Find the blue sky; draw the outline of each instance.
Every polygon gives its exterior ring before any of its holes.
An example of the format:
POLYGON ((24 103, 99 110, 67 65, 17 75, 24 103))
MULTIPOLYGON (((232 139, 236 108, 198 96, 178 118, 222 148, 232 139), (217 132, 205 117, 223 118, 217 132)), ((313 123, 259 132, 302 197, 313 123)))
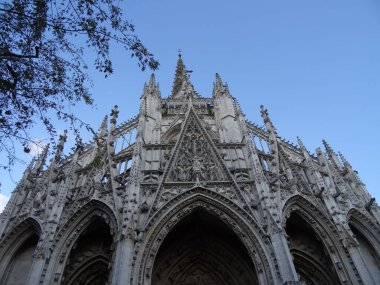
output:
MULTIPOLYGON (((193 71, 191 78, 196 90, 203 96, 211 96, 213 80, 217 71, 228 84, 232 94, 237 98, 248 119, 262 125, 259 109, 261 104, 267 107, 271 118, 278 130, 279 135, 295 143, 297 134, 312 153, 317 147, 322 146, 321 139, 326 139, 335 150, 342 152, 358 172, 370 193, 380 201, 379 163, 380 159, 379 141, 380 107, 380 2, 376 0, 280 1, 217 1, 129 0, 123 4, 126 17, 134 22, 138 35, 160 62, 160 69, 155 72, 163 97, 171 92, 178 49, 183 51, 183 59, 187 67, 193 71)), ((109 113, 113 105, 118 104, 120 109, 119 123, 137 114, 143 83, 149 79, 150 72, 141 72, 130 55, 115 45, 113 52, 115 74, 107 79, 91 70, 94 83, 93 92, 97 109, 76 108, 83 119, 98 128, 104 116, 109 113)), ((8 197, 15 185, 6 173, 1 173, 1 194, 8 197)), ((12 179, 18 181, 25 166, 17 165, 13 170, 12 179)), ((39 139, 46 137, 36 128, 34 138, 39 139)), ((64 125, 58 125, 58 129, 64 129, 64 125)), ((91 137, 83 133, 86 140, 91 137)))

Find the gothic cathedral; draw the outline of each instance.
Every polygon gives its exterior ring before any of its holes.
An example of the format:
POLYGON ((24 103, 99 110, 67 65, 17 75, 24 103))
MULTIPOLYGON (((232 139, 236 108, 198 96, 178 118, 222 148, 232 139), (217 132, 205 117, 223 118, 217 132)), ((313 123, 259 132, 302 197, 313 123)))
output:
POLYGON ((293 284, 316 285, 359 284, 371 285, 380 284, 380 208, 371 197, 355 171, 341 154, 337 155, 324 140, 324 150, 318 148, 315 155, 310 154, 299 138, 296 146, 280 138, 265 108, 261 106, 261 115, 265 124, 263 128, 246 120, 238 103, 217 73, 211 98, 202 97, 195 91, 181 57, 179 55, 172 93, 168 98, 162 98, 154 76, 144 86, 140 109, 137 116, 124 123, 117 123, 118 107, 114 107, 109 118, 105 117, 94 140, 66 156, 62 155, 67 133, 62 135, 50 163, 46 164, 48 147, 29 165, 0 218, 0 284, 83 285, 241 285, 293 284))

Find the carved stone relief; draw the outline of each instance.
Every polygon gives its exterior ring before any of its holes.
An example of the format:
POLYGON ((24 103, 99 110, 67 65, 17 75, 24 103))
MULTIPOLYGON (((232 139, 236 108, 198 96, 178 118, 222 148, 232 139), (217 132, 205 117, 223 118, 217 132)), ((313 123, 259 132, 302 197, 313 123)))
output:
POLYGON ((177 150, 177 157, 172 166, 166 181, 168 182, 183 181, 216 181, 227 180, 223 172, 220 164, 215 156, 213 148, 193 116, 190 116, 185 130, 179 146, 177 150))

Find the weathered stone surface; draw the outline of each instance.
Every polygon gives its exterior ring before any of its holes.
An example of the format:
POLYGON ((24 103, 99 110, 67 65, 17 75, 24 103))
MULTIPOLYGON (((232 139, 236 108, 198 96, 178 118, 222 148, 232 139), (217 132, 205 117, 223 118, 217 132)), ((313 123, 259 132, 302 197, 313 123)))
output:
POLYGON ((156 285, 161 284, 307 284, 377 284, 380 277, 380 211, 356 173, 342 154, 337 155, 325 141, 325 152, 318 148, 315 156, 311 155, 298 137, 298 147, 280 138, 265 108, 260 107, 265 129, 246 120, 237 101, 217 73, 211 98, 204 97, 197 93, 188 76, 183 60, 179 58, 171 97, 163 98, 153 75, 144 87, 140 110, 137 117, 117 125, 119 109, 115 107, 102 123, 96 139, 66 157, 62 155, 67 134, 61 136, 56 154, 46 166, 47 149, 28 167, 0 218, 0 284, 124 284, 156 285))

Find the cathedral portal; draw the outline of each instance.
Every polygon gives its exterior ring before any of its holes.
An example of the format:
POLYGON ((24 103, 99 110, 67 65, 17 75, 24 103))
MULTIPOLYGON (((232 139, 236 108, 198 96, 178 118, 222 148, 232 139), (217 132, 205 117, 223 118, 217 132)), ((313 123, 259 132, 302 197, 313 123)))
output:
POLYGON ((244 246, 232 230, 215 216, 200 208, 195 210, 172 229, 172 231, 168 234, 160 248, 154 264, 152 285, 168 284, 197 285, 220 285, 229 284, 233 285, 258 284, 254 266, 244 246))

